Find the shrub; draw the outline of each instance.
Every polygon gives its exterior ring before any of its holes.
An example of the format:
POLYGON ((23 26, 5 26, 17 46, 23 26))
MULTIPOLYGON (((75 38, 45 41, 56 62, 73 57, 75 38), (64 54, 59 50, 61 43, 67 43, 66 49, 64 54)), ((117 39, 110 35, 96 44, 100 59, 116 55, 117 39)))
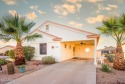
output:
POLYGON ((5 53, 5 56, 9 56, 8 55, 9 50, 8 49, 5 53))
POLYGON ((0 59, 0 64, 3 65, 8 63, 8 61, 4 59, 0 59))
POLYGON ((104 64, 103 63, 101 68, 103 72, 111 72, 111 68, 108 66, 110 65, 104 64))
POLYGON ((51 64, 55 63, 55 58, 54 58, 51 56, 46 56, 42 58, 42 63, 45 64, 51 64))
POLYGON ((109 62, 113 62, 114 60, 114 56, 116 55, 112 54, 107 54, 107 56, 106 57, 109 62))
MULTIPOLYGON (((25 60, 29 61, 34 57, 35 49, 34 47, 28 46, 23 46, 24 53, 25 59, 25 60)), ((15 51, 14 50, 10 50, 8 53, 8 54, 10 57, 10 58, 14 59, 15 52, 14 54, 15 51)))
POLYGON ((12 60, 13 58, 14 60, 14 50, 10 50, 8 53, 8 54, 12 60))
POLYGON ((24 51, 25 60, 29 61, 34 57, 35 49, 34 47, 29 46, 25 46, 23 47, 24 51))

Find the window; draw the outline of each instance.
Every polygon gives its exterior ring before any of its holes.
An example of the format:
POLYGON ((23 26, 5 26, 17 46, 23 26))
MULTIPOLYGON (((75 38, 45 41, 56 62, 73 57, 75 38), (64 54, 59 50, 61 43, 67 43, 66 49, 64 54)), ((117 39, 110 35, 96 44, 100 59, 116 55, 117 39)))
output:
POLYGON ((49 25, 46 25, 46 30, 49 30, 49 25))
POLYGON ((67 47, 66 43, 65 45, 65 49, 67 47))
POLYGON ((40 54, 47 54, 47 43, 40 43, 40 54))

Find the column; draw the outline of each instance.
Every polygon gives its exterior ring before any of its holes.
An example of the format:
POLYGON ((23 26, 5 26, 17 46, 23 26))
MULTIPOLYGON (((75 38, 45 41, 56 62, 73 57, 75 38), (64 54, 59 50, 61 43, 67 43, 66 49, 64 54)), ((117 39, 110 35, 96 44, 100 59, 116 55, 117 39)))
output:
POLYGON ((97 65, 97 60, 96 62, 97 57, 96 59, 97 49, 97 39, 95 37, 94 42, 94 65, 97 65))

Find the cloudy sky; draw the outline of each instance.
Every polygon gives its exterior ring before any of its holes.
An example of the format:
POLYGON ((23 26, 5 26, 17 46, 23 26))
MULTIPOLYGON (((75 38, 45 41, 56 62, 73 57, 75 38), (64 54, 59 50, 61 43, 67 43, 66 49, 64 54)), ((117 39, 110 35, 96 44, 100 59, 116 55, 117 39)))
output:
MULTIPOLYGON (((119 15, 125 13, 125 0, 0 0, 0 7, 1 13, 0 11, 0 16, 8 15, 9 14, 13 15, 16 13, 17 13, 21 16, 26 16, 28 20, 33 21, 37 24, 33 27, 35 28, 37 27, 44 22, 47 21, 47 20, 56 22, 70 26, 81 29, 91 32, 95 33, 100 34, 100 33, 96 28, 101 25, 101 21, 106 18, 112 15, 118 16, 119 15)), ((115 46, 115 44, 114 40, 109 37, 101 36, 98 47, 98 49, 102 48, 105 46, 115 46)), ((10 43, 6 43, 6 45, 11 44, 13 45, 15 43, 11 42, 8 42, 10 43)), ((0 41, 1 45, 5 45, 4 43, 0 41)))

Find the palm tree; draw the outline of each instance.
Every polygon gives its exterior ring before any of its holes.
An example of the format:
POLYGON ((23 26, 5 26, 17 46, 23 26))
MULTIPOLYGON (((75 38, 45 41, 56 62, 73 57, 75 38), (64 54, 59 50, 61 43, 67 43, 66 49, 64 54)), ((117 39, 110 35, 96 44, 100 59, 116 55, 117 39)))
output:
POLYGON ((101 31, 101 33, 106 35, 107 36, 111 36, 117 43, 116 52, 113 65, 113 68, 119 70, 125 70, 125 65, 124 54, 122 48, 122 44, 125 39, 125 14, 122 15, 118 17, 111 17, 106 20, 105 19, 102 23, 103 25, 98 27, 97 29, 101 31))
POLYGON ((26 40, 28 41, 32 41, 38 38, 39 38, 43 37, 41 35, 36 33, 31 35, 27 35, 29 34, 31 29, 35 24, 34 22, 27 22, 25 17, 19 17, 17 13, 15 16, 10 15, 2 17, 1 21, 0 22, 0 31, 1 29, 0 34, 1 32, 0 37, 0 39, 5 39, 3 40, 8 41, 12 39, 16 41, 17 43, 15 50, 15 65, 20 65, 25 64, 24 52, 22 46, 22 42, 26 40))

